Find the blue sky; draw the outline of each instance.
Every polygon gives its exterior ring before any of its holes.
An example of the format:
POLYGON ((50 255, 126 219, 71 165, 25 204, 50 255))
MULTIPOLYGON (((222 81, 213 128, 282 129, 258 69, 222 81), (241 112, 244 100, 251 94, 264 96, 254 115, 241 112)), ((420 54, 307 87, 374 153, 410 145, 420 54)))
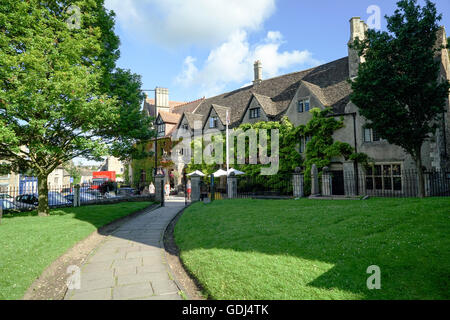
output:
MULTIPOLYGON (((191 101, 203 96, 210 96, 242 87, 253 80, 253 60, 262 59, 263 69, 263 77, 267 78, 304 69, 346 56, 349 36, 349 19, 353 16, 359 16, 366 22, 374 12, 367 13, 369 7, 375 5, 381 10, 381 26, 384 30, 386 23, 384 17, 393 13, 396 1, 388 0, 347 0, 343 1, 327 0, 303 1, 272 0, 106 0, 106 6, 117 13, 116 30, 121 40, 121 57, 117 65, 142 75, 145 89, 151 89, 156 86, 169 88, 171 101, 191 101)), ((450 29, 450 0, 435 0, 438 10, 443 16, 442 24, 450 29)))

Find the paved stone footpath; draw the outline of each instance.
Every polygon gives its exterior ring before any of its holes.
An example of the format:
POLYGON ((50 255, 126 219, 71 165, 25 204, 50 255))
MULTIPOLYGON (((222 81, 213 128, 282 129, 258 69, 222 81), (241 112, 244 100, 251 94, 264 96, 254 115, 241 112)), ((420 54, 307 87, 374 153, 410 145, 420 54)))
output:
POLYGON ((167 200, 164 207, 142 214, 120 227, 101 244, 89 257, 86 262, 81 268, 81 284, 80 289, 71 289, 66 293, 65 300, 123 300, 127 299, 174 300, 180 300, 179 289, 168 273, 168 266, 165 260, 162 238, 165 227, 184 206, 184 199, 174 200, 167 200))

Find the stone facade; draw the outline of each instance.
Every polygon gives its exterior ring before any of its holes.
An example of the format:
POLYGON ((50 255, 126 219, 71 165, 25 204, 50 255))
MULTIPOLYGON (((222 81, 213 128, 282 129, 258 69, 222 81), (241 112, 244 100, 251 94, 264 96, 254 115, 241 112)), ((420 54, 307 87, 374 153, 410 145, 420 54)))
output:
MULTIPOLYGON (((344 127, 336 131, 333 136, 334 140, 348 143, 359 152, 366 153, 378 166, 400 166, 401 171, 415 170, 415 164, 412 158, 399 147, 378 138, 375 132, 365 129, 366 119, 360 115, 358 109, 350 100, 351 88, 348 80, 355 77, 360 63, 364 62, 353 49, 349 48, 347 57, 313 68, 265 80, 261 79, 263 65, 258 60, 254 65, 255 79, 252 85, 213 97, 196 101, 176 108, 181 117, 175 129, 186 129, 192 135, 194 131, 194 122, 201 123, 203 132, 210 129, 210 118, 217 118, 215 130, 225 131, 225 111, 228 110, 230 117, 230 129, 235 128, 244 123, 253 123, 263 121, 278 121, 285 115, 295 125, 305 125, 312 117, 310 109, 331 107, 337 119, 343 118, 344 127), (260 109, 257 118, 251 110, 260 109)), ((438 124, 438 130, 423 146, 422 151, 423 165, 429 170, 450 170, 450 120, 449 103, 447 100, 447 108, 438 124)), ((335 177, 341 177, 342 193, 346 195, 355 195, 365 192, 365 184, 348 180, 364 173, 364 168, 356 163, 346 161, 342 158, 335 158, 329 166, 332 188, 331 194, 341 189, 335 184, 339 181, 335 177)), ((350 44, 357 38, 363 39, 367 26, 360 18, 356 17, 350 19, 350 44)), ((435 58, 441 60, 441 80, 450 79, 450 68, 448 50, 444 50, 435 58)), ((438 33, 438 44, 446 45, 447 41, 444 28, 438 33)), ((179 165, 176 170, 182 170, 185 165, 179 165)))

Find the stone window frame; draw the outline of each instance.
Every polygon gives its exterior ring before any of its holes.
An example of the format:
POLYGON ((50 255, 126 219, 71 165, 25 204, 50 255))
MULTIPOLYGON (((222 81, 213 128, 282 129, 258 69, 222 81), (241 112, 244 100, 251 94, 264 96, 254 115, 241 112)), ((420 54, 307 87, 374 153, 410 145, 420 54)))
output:
POLYGON ((255 119, 260 118, 261 114, 261 108, 259 107, 255 107, 250 109, 249 110, 249 118, 251 119, 255 119))
POLYGON ((365 180, 366 190, 376 191, 383 191, 402 192, 404 184, 403 180, 402 169, 402 162, 376 162, 373 166, 369 166, 366 170, 365 180), (394 170, 394 166, 396 167, 394 170))
POLYGON ((300 153, 302 154, 306 152, 306 146, 309 141, 311 141, 312 137, 313 136, 307 135, 309 136, 302 136, 300 140, 299 154, 300 153))
POLYGON ((376 142, 380 142, 385 141, 385 140, 381 138, 379 134, 373 129, 371 128, 367 128, 363 126, 363 142, 368 143, 376 142))
POLYGON ((298 98, 297 105, 297 111, 298 113, 309 112, 311 109, 311 101, 310 97, 303 97, 299 99, 298 98), (307 108, 306 105, 308 106, 307 108), (307 102, 307 104, 305 103, 307 102))

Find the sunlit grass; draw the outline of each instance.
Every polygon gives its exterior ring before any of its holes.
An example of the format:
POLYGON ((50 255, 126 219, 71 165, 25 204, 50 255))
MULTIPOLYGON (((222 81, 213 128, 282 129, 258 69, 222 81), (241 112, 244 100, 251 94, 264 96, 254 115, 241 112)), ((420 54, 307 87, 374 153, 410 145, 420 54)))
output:
POLYGON ((151 202, 127 202, 115 204, 91 206, 53 210, 51 216, 43 218, 36 216, 36 212, 4 216, 0 229, 0 299, 18 299, 22 298, 27 289, 40 274, 54 261, 81 240, 85 238, 101 226, 149 206, 151 202))
POLYGON ((334 201, 305 199, 296 201, 254 200, 245 199, 216 201, 210 204, 197 203, 186 210, 175 228, 176 241, 181 250, 181 258, 187 267, 197 278, 212 299, 450 299, 450 198, 429 198, 425 199, 371 199, 367 201, 341 200, 334 201), (366 283, 368 277, 367 268, 372 265, 378 265, 381 270, 381 290, 368 290, 366 283))

